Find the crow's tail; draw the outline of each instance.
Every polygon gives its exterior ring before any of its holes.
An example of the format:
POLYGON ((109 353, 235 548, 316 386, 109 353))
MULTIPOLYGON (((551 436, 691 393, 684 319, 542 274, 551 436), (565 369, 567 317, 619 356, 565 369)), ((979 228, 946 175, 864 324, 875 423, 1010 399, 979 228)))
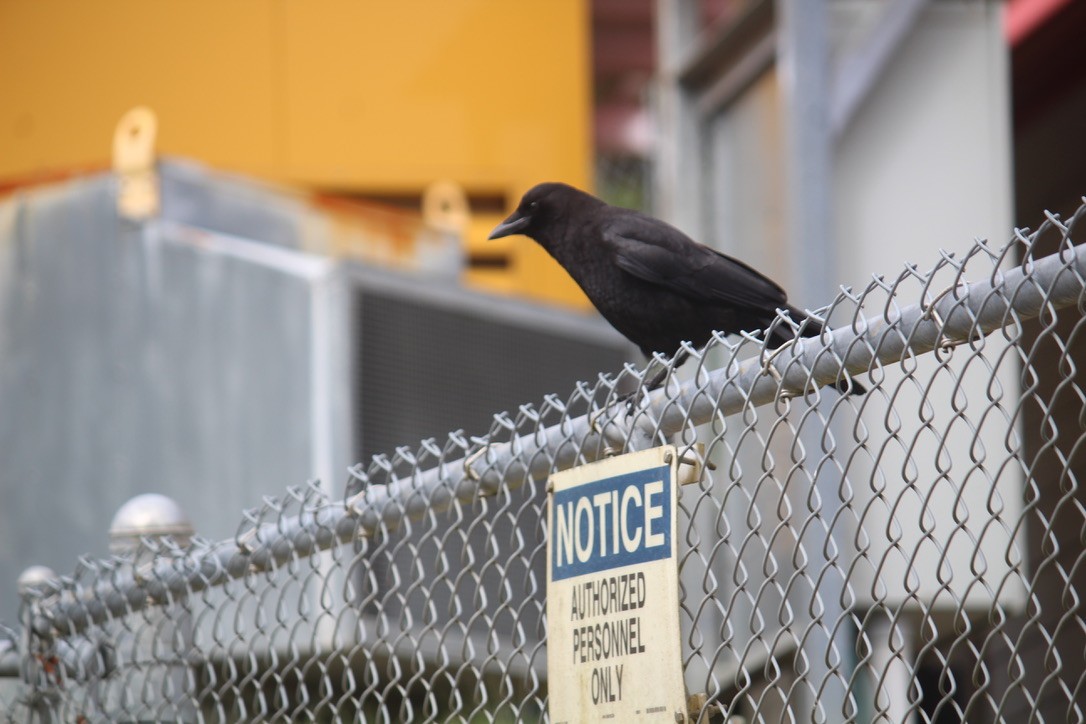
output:
MULTIPOLYGON (((818 336, 822 331, 824 325, 812 318, 803 311, 788 305, 784 310, 795 324, 800 325, 799 336, 804 337, 811 337, 818 336)), ((771 349, 775 349, 784 344, 791 341, 795 338, 792 326, 783 321, 776 321, 775 315, 767 320, 766 327, 773 326, 773 330, 768 339, 767 346, 771 349)))
MULTIPOLYGON (((799 335, 803 337, 816 337, 823 331, 823 325, 802 311, 789 305, 786 310, 793 321, 800 325, 799 335)), ((793 340, 795 336, 791 327, 784 323, 778 323, 767 341, 767 346, 771 349, 775 349, 785 343, 793 340)), ((831 385, 843 394, 862 395, 867 392, 866 388, 854 379, 843 377, 831 385)))

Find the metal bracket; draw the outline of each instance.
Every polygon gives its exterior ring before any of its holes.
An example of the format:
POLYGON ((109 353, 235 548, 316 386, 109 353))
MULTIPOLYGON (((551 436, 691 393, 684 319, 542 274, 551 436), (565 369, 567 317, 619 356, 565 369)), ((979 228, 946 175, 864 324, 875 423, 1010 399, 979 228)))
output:
POLYGON ((119 179, 117 206, 118 213, 124 218, 132 220, 142 220, 156 215, 160 207, 159 184, 156 169, 155 143, 157 132, 157 119, 153 111, 145 107, 137 107, 124 114, 116 128, 113 141, 113 168, 119 179))
POLYGON ((679 455, 676 470, 676 480, 679 485, 688 485, 698 482, 701 478, 703 464, 707 465, 710 470, 716 469, 714 465, 705 461, 705 445, 700 442, 683 448, 688 453, 679 455))

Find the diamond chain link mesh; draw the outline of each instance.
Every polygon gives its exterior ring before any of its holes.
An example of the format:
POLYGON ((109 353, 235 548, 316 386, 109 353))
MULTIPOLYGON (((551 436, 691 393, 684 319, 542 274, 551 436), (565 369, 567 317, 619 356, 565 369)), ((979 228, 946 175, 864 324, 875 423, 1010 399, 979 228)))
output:
POLYGON ((817 312, 833 330, 769 352, 755 336, 715 340, 678 371, 664 357, 580 384, 571 393, 496 415, 488 436, 425 441, 353 468, 346 498, 312 481, 243 513, 236 537, 224 541, 145 539, 134 554, 79 562, 74 573, 25 593, 21 630, 0 628, 1 708, 8 720, 301 721, 534 721, 546 718, 546 478, 551 472, 625 451, 672 443, 703 461, 698 481, 682 488, 678 513, 683 667, 693 721, 940 722, 1083 721, 1086 633, 1079 592, 1085 576, 1086 496, 1078 481, 1086 438, 1086 399, 1077 360, 1084 358, 1086 251, 1072 239, 1086 205, 1067 222, 1051 215, 1039 229, 998 248, 979 240, 961 256, 945 253, 929 268, 909 266, 896 276, 879 276, 817 312), (842 395, 826 385, 843 376, 862 379, 867 395, 842 395), (642 388, 661 364, 669 371, 663 388, 642 388))

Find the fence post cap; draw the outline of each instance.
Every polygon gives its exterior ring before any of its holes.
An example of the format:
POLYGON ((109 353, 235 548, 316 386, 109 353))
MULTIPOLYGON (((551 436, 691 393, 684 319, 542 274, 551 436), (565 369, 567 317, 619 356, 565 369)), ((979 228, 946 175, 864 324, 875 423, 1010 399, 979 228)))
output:
POLYGON ((24 570, 18 577, 17 582, 17 588, 18 594, 22 597, 31 593, 48 582, 57 580, 58 576, 51 568, 43 565, 32 565, 24 570))
POLYGON ((148 493, 135 496, 123 504, 116 512, 110 526, 111 551, 118 552, 127 549, 143 537, 161 537, 170 536, 183 545, 192 536, 194 531, 191 523, 179 504, 167 496, 155 493, 148 493))

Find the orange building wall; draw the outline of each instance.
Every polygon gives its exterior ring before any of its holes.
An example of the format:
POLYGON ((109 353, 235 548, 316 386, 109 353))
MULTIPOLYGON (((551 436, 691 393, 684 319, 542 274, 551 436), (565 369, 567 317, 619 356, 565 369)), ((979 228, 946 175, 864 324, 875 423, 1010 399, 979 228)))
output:
MULTIPOLYGON (((159 152, 193 158, 219 168, 334 193, 418 194, 435 179, 453 179, 473 194, 515 202, 522 192, 540 180, 562 180, 587 188, 591 170, 588 0, 105 0, 96 3, 67 0, 0 1, 0 179, 74 167, 107 165, 114 124, 129 107, 146 104, 159 115, 159 152)), ((570 280, 543 252, 525 239, 508 240, 513 263, 508 273, 477 272, 471 281, 531 297, 585 304, 570 280)), ((489 252, 500 251, 502 242, 484 242, 485 233, 502 215, 496 208, 475 218, 467 244, 489 252)))

